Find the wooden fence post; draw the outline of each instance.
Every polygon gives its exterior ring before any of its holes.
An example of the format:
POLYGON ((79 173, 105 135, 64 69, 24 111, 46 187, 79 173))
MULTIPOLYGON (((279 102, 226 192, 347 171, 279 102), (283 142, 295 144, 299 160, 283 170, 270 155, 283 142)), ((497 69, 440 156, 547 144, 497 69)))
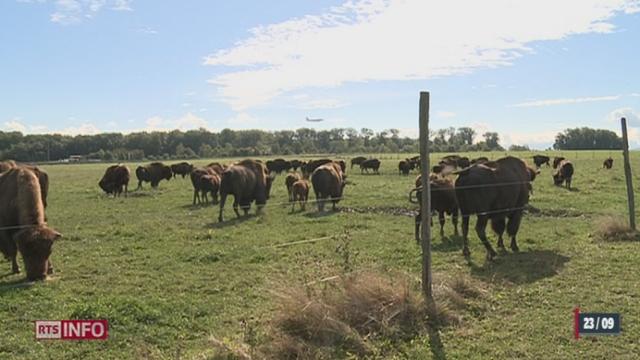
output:
POLYGON ((636 230, 635 217, 634 190, 633 192, 632 178, 628 146, 628 140, 626 118, 621 118, 621 123, 623 139, 623 145, 624 167, 626 182, 628 202, 629 216, 629 225, 631 229, 636 230))
POLYGON ((429 173, 430 171, 430 156, 428 140, 429 140, 429 92, 420 92, 419 111, 419 130, 420 150, 421 172, 422 189, 421 206, 421 230, 422 268, 422 287, 428 310, 435 314, 435 303, 433 298, 432 289, 431 252, 431 203, 429 173))

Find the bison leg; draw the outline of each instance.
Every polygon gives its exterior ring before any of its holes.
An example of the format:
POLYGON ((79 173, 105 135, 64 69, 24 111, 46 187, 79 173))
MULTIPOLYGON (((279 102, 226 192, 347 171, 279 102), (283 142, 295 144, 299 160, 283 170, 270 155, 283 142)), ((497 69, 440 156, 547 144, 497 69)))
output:
POLYGON ((418 213, 415 217, 415 239, 419 246, 420 242, 420 232, 421 218, 421 214, 419 211, 418 213))
POLYGON ((445 219, 445 215, 444 211, 438 211, 438 216, 440 227, 440 231, 441 237, 444 237, 444 233, 445 219))
POLYGON ((488 217, 485 215, 478 215, 475 229, 478 236, 485 247, 487 252, 487 259, 492 260, 496 256, 496 252, 492 247, 486 236, 486 228, 488 221, 488 217))
POLYGON ((202 190, 202 194, 201 195, 203 199, 203 203, 206 204, 209 202, 207 194, 207 191, 206 190, 202 190))
POLYGON ((220 196, 220 201, 219 214, 218 221, 221 222, 223 221, 223 211, 227 196, 227 194, 225 193, 221 193, 220 196))
POLYGON ((239 203, 237 197, 236 199, 234 195, 234 198, 233 209, 238 219, 240 216, 240 214, 238 210, 239 203))
POLYGON ((505 228, 506 224, 506 220, 503 216, 499 218, 492 218, 491 221, 491 225, 493 230, 498 236, 498 238, 497 247, 501 249, 501 250, 505 250, 503 239, 503 235, 505 228))
POLYGON ((136 189, 137 190, 143 189, 142 188, 142 181, 140 180, 138 181, 138 185, 136 189))
POLYGON ((468 215, 463 215, 462 220, 463 245, 463 254, 467 259, 470 255, 470 252, 468 246, 468 240, 469 224, 469 220, 470 216, 468 215))
POLYGON ((516 211, 509 216, 509 220, 507 226, 507 232, 510 237, 511 241, 510 247, 514 253, 519 251, 516 240, 516 236, 521 222, 522 216, 522 211, 516 211))
POLYGON ((197 189, 194 189, 193 200, 192 205, 196 205, 196 198, 199 205, 200 201, 199 192, 197 189))
POLYGON ((48 259, 47 262, 47 273, 48 275, 52 275, 54 272, 53 264, 52 263, 50 259, 48 259))
POLYGON ((457 235, 459 234, 458 229, 458 209, 455 209, 452 214, 452 222, 454 226, 454 234, 457 235))

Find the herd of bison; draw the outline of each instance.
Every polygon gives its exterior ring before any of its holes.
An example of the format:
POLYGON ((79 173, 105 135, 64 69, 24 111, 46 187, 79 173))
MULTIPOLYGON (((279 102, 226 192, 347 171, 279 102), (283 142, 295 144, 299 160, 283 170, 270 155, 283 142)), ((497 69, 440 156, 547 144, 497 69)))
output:
MULTIPOLYGON (((531 167, 523 160, 510 156, 493 161, 485 157, 474 159, 450 154, 430 169, 429 182, 430 186, 431 210, 438 215, 441 233, 444 232, 445 214, 451 215, 456 235, 459 213, 462 217, 463 255, 469 256, 468 240, 469 220, 470 215, 477 215, 476 232, 486 249, 488 259, 492 259, 497 254, 487 239, 485 230, 489 221, 498 238, 497 246, 504 250, 503 235, 506 229, 512 251, 518 251, 516 237, 534 180, 542 165, 553 166, 553 181, 555 185, 570 187, 574 168, 570 161, 562 157, 551 158, 543 155, 532 156, 535 167, 531 167)), ((159 162, 137 167, 135 171, 139 189, 147 182, 155 189, 162 180, 168 180, 179 175, 183 178, 189 175, 193 188, 193 205, 211 202, 219 205, 218 221, 223 221, 223 212, 228 194, 234 196, 233 208, 236 216, 240 217, 239 208, 247 215, 253 202, 259 213, 269 199, 270 189, 277 174, 286 173, 285 183, 293 212, 297 203, 304 211, 310 188, 314 190, 318 211, 324 211, 325 202, 332 202, 333 210, 342 197, 346 182, 347 163, 342 160, 323 159, 306 161, 277 159, 264 162, 250 159, 226 165, 215 162, 199 169, 186 161, 169 166, 159 162)), ((62 235, 47 225, 46 213, 49 179, 47 173, 36 166, 9 161, 0 162, 0 250, 11 263, 13 273, 20 273, 20 268, 16 259, 18 251, 22 256, 27 277, 30 281, 43 279, 54 271, 50 258, 53 243, 62 235)), ((98 185, 106 193, 114 196, 127 195, 131 173, 127 166, 121 164, 108 167, 98 185)), ((379 174, 381 160, 363 157, 355 157, 350 160, 350 169, 357 165, 362 173, 379 174)), ((420 169, 420 156, 398 161, 398 175, 409 175, 412 170, 420 169)), ((408 197, 411 202, 421 203, 422 180, 419 175, 408 197)), ((420 213, 415 218, 415 238, 419 241, 420 213)), ((602 163, 604 168, 611 169, 614 160, 609 158, 602 163)))

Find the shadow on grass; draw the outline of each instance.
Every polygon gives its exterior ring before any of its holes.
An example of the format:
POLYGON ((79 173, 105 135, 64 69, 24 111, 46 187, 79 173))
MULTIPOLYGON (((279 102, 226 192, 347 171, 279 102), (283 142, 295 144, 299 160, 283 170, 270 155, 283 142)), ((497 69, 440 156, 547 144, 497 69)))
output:
POLYGON ((192 204, 185 204, 180 206, 180 208, 185 209, 191 210, 195 210, 211 208, 217 208, 217 205, 219 204, 213 204, 210 202, 208 203, 203 203, 194 205, 192 204))
POLYGON ((431 246, 433 251, 445 252, 462 251, 463 245, 463 240, 462 236, 458 235, 441 236, 437 235, 434 239, 433 237, 431 246))
POLYGON ((321 212, 319 211, 314 211, 308 212, 303 216, 310 218, 321 218, 334 215, 338 213, 340 209, 336 209, 336 211, 328 210, 324 209, 326 210, 321 212))
POLYGON ((447 358, 443 343, 442 342, 440 336, 439 329, 437 328, 428 327, 428 333, 430 346, 430 350, 434 359, 439 360, 444 360, 447 358))
POLYGON ((255 214, 251 214, 247 215, 243 215, 239 217, 235 217, 232 219, 225 220, 221 222, 215 221, 217 222, 207 224, 206 227, 209 228, 219 229, 240 224, 256 216, 255 214))
POLYGON ((470 265, 472 275, 488 282, 501 282, 501 281, 518 284, 532 283, 538 280, 554 276, 559 272, 571 258, 558 254, 557 252, 549 250, 535 250, 531 251, 518 253, 507 253, 498 257, 491 262, 487 262, 482 266, 478 266, 471 262, 470 265))
MULTIPOLYGON (((32 281, 28 281, 24 276, 19 279, 14 280, 7 282, 0 282, 0 298, 7 294, 11 292, 29 289, 36 283, 32 281)), ((10 273, 1 276, 0 278, 5 278, 9 276, 14 275, 10 273)))

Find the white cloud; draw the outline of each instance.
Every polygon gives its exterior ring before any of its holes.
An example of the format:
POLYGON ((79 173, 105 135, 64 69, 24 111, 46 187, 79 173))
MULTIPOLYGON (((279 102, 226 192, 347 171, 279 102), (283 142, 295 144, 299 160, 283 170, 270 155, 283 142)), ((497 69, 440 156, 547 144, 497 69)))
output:
POLYGON ((18 121, 19 120, 18 118, 14 118, 14 119, 8 121, 4 123, 4 128, 8 131, 17 131, 22 133, 26 133, 27 129, 25 125, 18 121))
POLYGON ((533 51, 526 45, 534 41, 557 40, 573 35, 588 33, 609 33, 615 28, 607 21, 618 13, 635 9, 639 0, 539 0, 519 1, 515 7, 511 0, 466 0, 443 2, 416 0, 351 0, 320 15, 310 15, 252 29, 249 37, 229 48, 220 50, 206 57, 204 61, 206 65, 234 67, 210 80, 218 89, 219 94, 236 112, 268 103, 277 97, 291 91, 308 87, 334 87, 349 82, 422 79, 470 72, 476 69, 509 65, 516 58, 533 51))
POLYGON ((547 147, 554 143, 555 137, 561 130, 544 130, 546 131, 534 132, 515 132, 501 133, 500 136, 502 146, 507 146, 515 144, 520 145, 527 145, 533 148, 540 148, 547 147))
POLYGON ((143 28, 138 28, 137 31, 141 33, 150 35, 154 35, 158 34, 158 31, 153 29, 154 28, 146 27, 141 27, 143 28))
POLYGON ((619 108, 614 110, 609 113, 607 117, 608 121, 614 123, 619 124, 620 119, 624 117, 627 121, 627 124, 631 127, 640 127, 640 112, 636 111, 630 107, 625 107, 623 108, 619 108))
POLYGON ((452 118, 456 116, 456 112, 446 111, 440 110, 442 111, 436 111, 435 116, 438 118, 452 118))
POLYGON ((581 103, 589 102, 608 101, 612 101, 620 98, 619 94, 614 96, 587 97, 577 98, 571 98, 551 99, 530 101, 526 102, 509 105, 509 107, 536 107, 556 105, 561 105, 581 103))
POLYGON ((78 126, 71 126, 64 129, 60 131, 52 131, 52 133, 57 133, 65 135, 69 135, 73 136, 80 135, 93 135, 102 132, 95 124, 91 123, 84 123, 78 126))
POLYGON ((47 127, 43 125, 36 125, 24 124, 20 117, 16 117, 3 123, 3 131, 18 131, 24 134, 30 134, 43 133, 47 131, 47 127))
MULTIPOLYGON (((82 22, 83 20, 92 18, 98 13, 106 7, 114 11, 133 11, 131 4, 133 0, 57 0, 48 2, 53 4, 54 10, 50 17, 50 21, 64 25, 74 24, 82 22)), ((46 3, 46 0, 16 0, 22 3, 46 3)))
POLYGON ((322 109, 333 109, 347 106, 348 103, 335 99, 316 99, 312 100, 304 101, 295 107, 305 110, 322 109))
POLYGON ((145 121, 146 127, 140 131, 169 131, 177 129, 184 131, 202 128, 210 129, 210 128, 206 120, 190 112, 177 119, 165 119, 159 116, 154 116, 149 118, 145 121))
POLYGON ((256 118, 245 112, 241 112, 236 114, 232 117, 226 120, 226 124, 232 128, 236 128, 240 127, 245 128, 255 126, 259 124, 259 120, 256 118))
POLYGON ((630 96, 635 97, 640 97, 640 93, 634 93, 630 94, 630 96))

